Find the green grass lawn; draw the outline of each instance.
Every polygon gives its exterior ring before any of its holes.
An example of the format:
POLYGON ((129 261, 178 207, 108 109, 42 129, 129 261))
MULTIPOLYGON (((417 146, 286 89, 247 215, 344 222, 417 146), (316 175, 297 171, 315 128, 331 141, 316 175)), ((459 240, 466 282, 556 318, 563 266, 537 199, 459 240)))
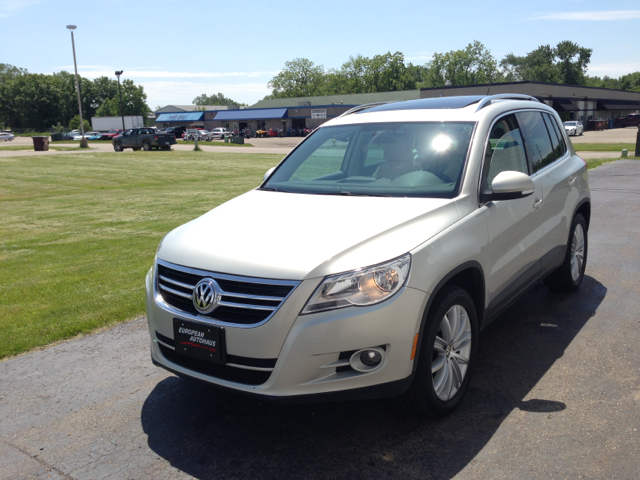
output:
POLYGON ((635 143, 610 143, 612 144, 603 143, 600 144, 596 143, 592 144, 586 143, 573 144, 573 145, 576 152, 587 151, 616 151, 620 152, 624 149, 627 149, 632 155, 635 151, 635 143))
POLYGON ((135 317, 144 312, 143 301, 144 277, 153 260, 159 240, 171 229, 260 184, 265 171, 279 163, 281 155, 232 154, 176 151, 147 153, 127 151, 120 153, 77 153, 67 155, 0 158, 0 319, 0 359, 32 348, 135 317))

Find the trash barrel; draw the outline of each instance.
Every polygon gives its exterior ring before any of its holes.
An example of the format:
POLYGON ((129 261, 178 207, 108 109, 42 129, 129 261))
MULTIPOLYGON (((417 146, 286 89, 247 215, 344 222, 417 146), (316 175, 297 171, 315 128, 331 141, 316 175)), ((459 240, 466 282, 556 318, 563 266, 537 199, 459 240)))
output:
POLYGON ((63 136, 62 133, 51 133, 50 138, 51 136, 51 141, 61 141, 63 140, 63 136))
POLYGON ((614 123, 613 119, 609 119, 609 129, 613 129, 614 127, 614 123))
POLYGON ((224 139, 224 143, 229 143, 230 141, 229 137, 226 137, 225 135, 224 139))
POLYGON ((49 137, 47 136, 33 136, 32 139, 33 139, 34 149, 36 151, 48 151, 49 149, 49 137))
POLYGON ((244 144, 244 137, 242 136, 235 136, 231 138, 231 143, 238 144, 244 144))

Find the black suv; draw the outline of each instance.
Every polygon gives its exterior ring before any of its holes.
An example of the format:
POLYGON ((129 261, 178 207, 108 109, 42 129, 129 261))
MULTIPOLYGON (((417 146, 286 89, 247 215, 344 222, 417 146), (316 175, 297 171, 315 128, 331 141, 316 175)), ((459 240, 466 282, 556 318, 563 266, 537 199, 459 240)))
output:
POLYGON ((186 126, 178 126, 176 127, 170 127, 165 130, 165 133, 174 134, 176 138, 177 139, 182 138, 183 135, 186 130, 186 126))
POLYGON ((619 128, 622 127, 632 126, 636 126, 640 129, 640 113, 632 113, 625 117, 619 118, 615 120, 615 126, 619 128))

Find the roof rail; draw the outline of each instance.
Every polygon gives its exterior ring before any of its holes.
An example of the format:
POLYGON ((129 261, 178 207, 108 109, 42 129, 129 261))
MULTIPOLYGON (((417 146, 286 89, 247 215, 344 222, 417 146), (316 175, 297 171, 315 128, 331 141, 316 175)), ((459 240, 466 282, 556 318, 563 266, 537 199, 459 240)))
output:
POLYGON ((396 102, 386 101, 380 101, 382 102, 377 102, 359 105, 348 110, 342 114, 337 117, 338 118, 339 118, 370 108, 390 103, 394 103, 396 102))
POLYGON ((536 98, 530 95, 518 94, 497 94, 488 96, 481 100, 480 101, 475 111, 478 111, 492 103, 496 100, 526 100, 530 101, 541 102, 536 98))

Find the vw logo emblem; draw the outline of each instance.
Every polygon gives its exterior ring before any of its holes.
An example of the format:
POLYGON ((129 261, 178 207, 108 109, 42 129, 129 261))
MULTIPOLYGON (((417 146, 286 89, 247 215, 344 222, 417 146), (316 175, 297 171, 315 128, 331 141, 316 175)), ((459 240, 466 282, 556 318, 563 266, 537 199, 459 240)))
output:
POLYGON ((204 278, 198 282, 194 288, 193 293, 193 303, 197 311, 202 314, 207 314, 213 311, 218 306, 220 289, 216 282, 211 278, 204 278))

